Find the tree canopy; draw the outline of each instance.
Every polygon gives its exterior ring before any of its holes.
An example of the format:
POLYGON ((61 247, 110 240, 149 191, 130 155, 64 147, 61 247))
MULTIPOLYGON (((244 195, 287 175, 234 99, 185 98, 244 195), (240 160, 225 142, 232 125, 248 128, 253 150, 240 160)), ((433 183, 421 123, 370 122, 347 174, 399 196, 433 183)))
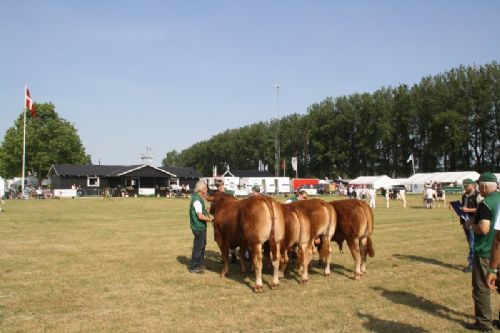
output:
MULTIPOLYGON (((361 175, 387 174, 394 177, 411 175, 411 163, 407 163, 408 157, 413 154, 417 171, 422 172, 467 170, 500 171, 500 66, 496 61, 482 66, 461 66, 441 74, 425 77, 412 87, 402 84, 395 87, 383 87, 372 93, 356 93, 335 98, 330 97, 309 107, 305 115, 293 114, 280 119, 281 158, 286 160, 286 169, 291 170, 291 157, 298 156, 299 176, 330 177, 353 177, 361 175)), ((173 161, 179 166, 192 166, 208 175, 215 164, 222 169, 227 163, 233 169, 257 169, 259 159, 269 166, 269 170, 274 172, 274 135, 277 129, 277 121, 258 123, 220 133, 205 141, 199 142, 180 152, 168 152, 163 165, 173 161)))
MULTIPOLYGON (((26 173, 34 176, 40 179, 46 176, 49 169, 52 164, 86 164, 90 162, 90 157, 85 153, 85 149, 74 126, 66 120, 59 117, 52 102, 43 104, 36 104, 37 113, 36 117, 32 117, 31 113, 27 112, 26 117, 26 173)), ((22 172, 23 117, 22 112, 13 125, 8 129, 0 146, 0 175, 5 178, 9 178, 20 176, 22 172)))

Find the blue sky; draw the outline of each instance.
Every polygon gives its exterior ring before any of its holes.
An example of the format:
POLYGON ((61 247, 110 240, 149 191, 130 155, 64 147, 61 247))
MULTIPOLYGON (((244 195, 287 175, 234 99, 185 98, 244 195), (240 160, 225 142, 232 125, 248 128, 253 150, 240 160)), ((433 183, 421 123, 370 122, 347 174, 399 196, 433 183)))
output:
POLYGON ((75 124, 84 145, 96 164, 98 156, 102 164, 138 164, 146 146, 151 146, 155 164, 159 165, 166 152, 173 149, 181 150, 222 131, 273 118, 276 113, 276 83, 280 84, 280 114, 306 113, 308 106, 330 96, 335 97, 356 92, 371 92, 383 86, 417 83, 422 76, 437 74, 460 65, 484 64, 500 58, 500 1, 193 1, 58 1, 2 0, 0 7, 0 139, 22 110, 25 83, 36 102, 53 102, 60 116, 75 124))

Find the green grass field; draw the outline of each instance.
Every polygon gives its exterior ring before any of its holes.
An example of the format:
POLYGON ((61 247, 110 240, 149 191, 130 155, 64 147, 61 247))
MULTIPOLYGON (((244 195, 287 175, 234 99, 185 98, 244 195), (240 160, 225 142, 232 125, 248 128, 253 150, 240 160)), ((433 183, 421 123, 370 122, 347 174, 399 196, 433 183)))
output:
MULTIPOLYGON (((8 201, 0 217, 0 332, 309 332, 465 332, 460 322, 472 320, 473 310, 470 275, 461 271, 466 261, 467 245, 461 228, 451 211, 445 208, 422 209, 420 197, 409 196, 407 209, 403 209, 400 202, 393 202, 390 209, 384 208, 382 198, 377 199, 374 236, 375 257, 368 260, 368 275, 359 281, 353 280, 353 260, 346 246, 343 255, 334 248, 332 276, 324 277, 314 261, 310 281, 305 285, 298 285, 298 275, 294 272, 288 273, 277 290, 270 290, 271 274, 267 271, 264 276, 264 294, 253 294, 254 275, 240 277, 237 265, 232 265, 230 278, 219 277, 221 265, 218 248, 213 239, 213 228, 209 225, 206 264, 210 270, 203 275, 189 274, 187 270, 193 238, 189 227, 187 213, 189 203, 188 199, 142 198, 8 201)), ((492 295, 494 314, 498 308, 498 295, 492 295)))

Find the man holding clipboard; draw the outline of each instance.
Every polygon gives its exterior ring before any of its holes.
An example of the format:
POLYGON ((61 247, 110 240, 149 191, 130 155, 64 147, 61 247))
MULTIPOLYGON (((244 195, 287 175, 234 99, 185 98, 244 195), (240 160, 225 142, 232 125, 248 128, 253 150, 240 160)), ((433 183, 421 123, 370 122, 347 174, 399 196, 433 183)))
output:
POLYGON ((469 253, 467 258, 468 266, 464 268, 463 272, 467 273, 472 272, 472 268, 474 253, 474 232, 465 225, 468 220, 473 220, 476 210, 478 206, 478 196, 479 192, 475 188, 475 183, 471 178, 467 178, 463 180, 464 193, 461 199, 461 207, 460 222, 464 231, 465 236, 469 246, 469 253))

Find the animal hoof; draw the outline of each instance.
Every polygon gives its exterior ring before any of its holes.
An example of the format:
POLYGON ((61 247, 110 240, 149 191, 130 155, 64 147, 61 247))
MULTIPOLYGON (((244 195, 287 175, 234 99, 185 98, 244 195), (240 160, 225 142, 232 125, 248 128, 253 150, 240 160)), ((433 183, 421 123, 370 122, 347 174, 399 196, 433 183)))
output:
POLYGON ((257 293, 262 293, 263 291, 263 290, 262 286, 260 286, 256 285, 254 288, 254 292, 257 293))
POLYGON ((361 278, 361 274, 357 274, 357 272, 354 277, 355 280, 360 280, 361 278))
POLYGON ((330 276, 331 274, 331 272, 326 272, 325 271, 324 276, 330 276))
POLYGON ((271 289, 275 289, 279 288, 279 284, 277 283, 272 283, 271 288, 271 289))
POLYGON ((223 277, 228 277, 229 275, 230 274, 226 272, 222 272, 220 276, 223 277))

